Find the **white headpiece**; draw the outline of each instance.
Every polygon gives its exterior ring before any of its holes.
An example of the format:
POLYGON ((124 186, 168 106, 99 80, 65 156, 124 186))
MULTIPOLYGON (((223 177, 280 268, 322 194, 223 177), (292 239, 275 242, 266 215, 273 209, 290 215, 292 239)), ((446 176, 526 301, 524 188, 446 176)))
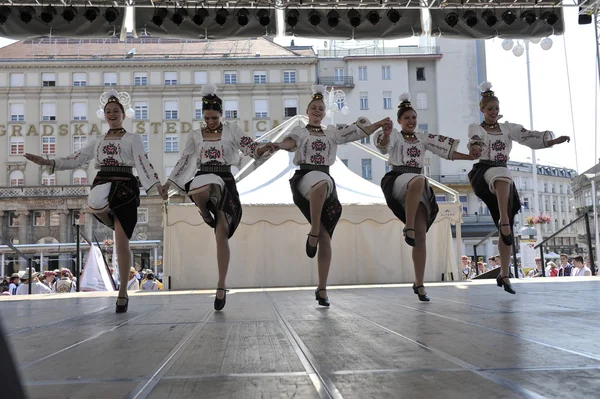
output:
POLYGON ((410 102, 410 93, 406 92, 403 92, 399 97, 400 105, 399 103, 398 108, 412 108, 412 104, 410 102))
POLYGON ((208 96, 212 96, 216 95, 217 90, 216 86, 210 83, 206 83, 208 84, 204 84, 201 90, 201 95, 204 97, 208 96))
POLYGON ((106 105, 111 102, 119 102, 123 107, 126 110, 125 113, 127 117, 132 118, 135 116, 135 111, 131 107, 131 96, 126 92, 119 92, 115 89, 111 89, 100 96, 100 103, 99 108, 96 113, 97 117, 104 120, 104 109, 106 105), (110 100, 114 97, 116 100, 110 100))
POLYGON ((492 83, 488 81, 483 81, 479 86, 480 91, 483 93, 487 92, 491 92, 492 84, 492 83))
POLYGON ((313 85, 311 86, 312 96, 312 100, 324 100, 324 98, 327 92, 327 90, 326 86, 322 85, 313 85))

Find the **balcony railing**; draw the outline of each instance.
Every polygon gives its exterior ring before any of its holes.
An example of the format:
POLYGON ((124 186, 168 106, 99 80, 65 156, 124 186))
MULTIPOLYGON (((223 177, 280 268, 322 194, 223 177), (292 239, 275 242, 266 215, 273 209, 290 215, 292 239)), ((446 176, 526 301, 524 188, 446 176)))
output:
POLYGON ((317 83, 325 86, 342 87, 353 88, 354 86, 353 77, 351 76, 336 77, 330 76, 322 76, 317 78, 317 83))
POLYGON ((31 186, 9 187, 0 187, 0 198, 16 198, 39 197, 66 197, 87 196, 90 190, 89 186, 78 185, 76 186, 31 186))
POLYGON ((346 49, 348 48, 319 49, 317 55, 320 58, 344 57, 349 56, 372 56, 395 55, 420 55, 439 54, 440 50, 439 46, 409 46, 387 47, 377 47, 371 46, 369 47, 346 49))
POLYGON ((465 172, 465 174, 455 175, 433 175, 429 177, 443 184, 469 184, 469 181, 468 176, 465 172))

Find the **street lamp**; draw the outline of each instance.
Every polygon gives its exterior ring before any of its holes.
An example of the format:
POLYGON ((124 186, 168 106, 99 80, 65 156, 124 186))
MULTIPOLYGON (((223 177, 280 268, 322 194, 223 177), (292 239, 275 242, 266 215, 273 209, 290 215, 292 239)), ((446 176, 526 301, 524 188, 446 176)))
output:
MULTIPOLYGON (((507 51, 512 50, 514 56, 519 57, 525 53, 526 57, 527 82, 528 86, 529 113, 530 119, 530 130, 533 130, 532 92, 531 91, 530 60, 529 47, 530 43, 538 44, 540 40, 536 38, 528 40, 523 40, 524 46, 519 43, 513 47, 514 42, 510 39, 505 39, 502 43, 503 49, 507 51)), ((537 178, 537 167, 535 151, 532 148, 532 164, 533 180, 534 202, 534 212, 537 216, 540 212, 539 209, 539 200, 537 178)), ((540 46, 543 50, 548 50, 552 47, 553 41, 548 37, 547 37, 541 41, 540 46)), ((542 237, 539 225, 536 225, 536 239, 538 244, 543 240, 542 237)))
POLYGON ((348 115, 350 109, 346 105, 346 94, 341 90, 335 90, 331 87, 330 91, 326 93, 325 103, 326 109, 326 117, 331 118, 331 124, 334 124, 334 114, 341 111, 343 115, 348 115))

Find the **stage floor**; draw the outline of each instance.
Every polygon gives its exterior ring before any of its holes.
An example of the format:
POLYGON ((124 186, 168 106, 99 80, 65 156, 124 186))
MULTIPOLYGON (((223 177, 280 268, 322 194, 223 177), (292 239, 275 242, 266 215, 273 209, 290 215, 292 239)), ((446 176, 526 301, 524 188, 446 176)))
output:
POLYGON ((114 314, 114 297, 104 294, 68 294, 64 297, 1 298, 0 311, 5 332, 30 398, 428 398, 591 398, 600 396, 600 279, 558 279, 521 280, 514 285, 518 295, 509 295, 491 281, 427 285, 431 303, 420 303, 409 286, 345 287, 328 291, 332 305, 329 309, 318 307, 312 289, 232 290, 222 313, 213 311, 213 293, 170 292, 132 295, 128 314, 114 314))

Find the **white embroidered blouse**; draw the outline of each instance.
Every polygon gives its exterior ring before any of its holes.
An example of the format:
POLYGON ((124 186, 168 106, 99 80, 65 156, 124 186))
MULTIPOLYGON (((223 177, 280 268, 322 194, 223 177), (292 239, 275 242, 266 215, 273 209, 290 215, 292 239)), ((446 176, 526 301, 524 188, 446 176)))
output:
POLYGON ((230 165, 238 163, 240 150, 245 155, 258 158, 256 151, 259 145, 249 136, 244 133, 237 123, 231 123, 223 125, 221 139, 216 141, 205 141, 201 129, 190 132, 184 149, 181 157, 175 166, 168 180, 176 186, 179 190, 184 191, 183 187, 193 178, 197 170, 200 165, 230 165))
POLYGON ((124 166, 135 167, 141 183, 148 192, 152 189, 156 189, 160 183, 159 178, 148 158, 144 150, 144 146, 141 137, 137 134, 127 132, 119 139, 108 139, 104 138, 92 141, 80 150, 67 157, 54 159, 54 169, 59 170, 63 170, 76 169, 95 158, 95 168, 99 169, 103 166, 124 166))
POLYGON ((482 151, 481 160, 488 160, 498 162, 508 162, 513 140, 532 149, 540 149, 549 147, 548 141, 554 139, 554 134, 550 131, 532 131, 525 129, 522 125, 506 122, 499 124, 501 132, 495 133, 488 133, 480 124, 471 124, 468 131, 469 141, 467 146, 470 150, 471 145, 477 144, 481 146, 482 151))
POLYGON ((306 126, 296 126, 286 137, 294 140, 296 144, 289 152, 296 152, 293 161, 295 165, 306 164, 330 166, 335 163, 338 145, 358 140, 368 136, 364 130, 371 123, 365 118, 361 117, 353 124, 344 126, 336 127, 332 125, 327 126, 323 131, 324 135, 312 135, 306 126))
POLYGON ((424 157, 427 150, 445 159, 451 159, 452 155, 456 149, 460 141, 446 136, 423 133, 414 133, 417 141, 412 143, 405 140, 402 134, 395 129, 393 129, 388 142, 386 146, 380 145, 384 135, 382 131, 375 134, 375 145, 384 155, 389 153, 388 164, 398 166, 405 166, 421 168, 424 166, 424 157))

